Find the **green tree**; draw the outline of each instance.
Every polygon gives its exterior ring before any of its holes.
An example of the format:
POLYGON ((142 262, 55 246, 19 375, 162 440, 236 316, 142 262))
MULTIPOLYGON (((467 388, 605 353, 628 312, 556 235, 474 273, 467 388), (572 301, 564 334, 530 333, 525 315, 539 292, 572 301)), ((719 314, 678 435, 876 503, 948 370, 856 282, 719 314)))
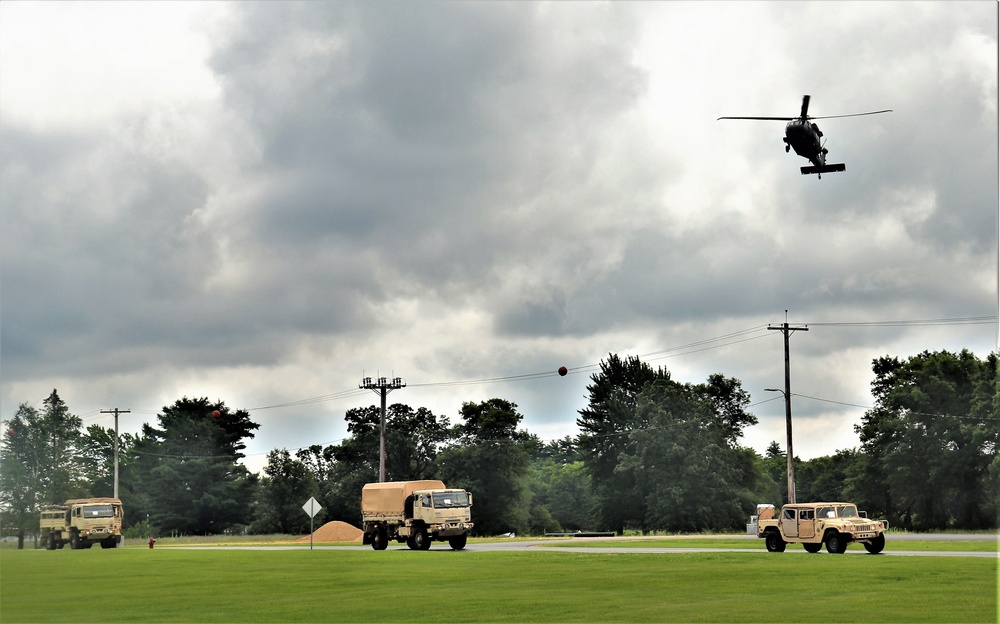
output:
POLYGON ((797 502, 842 501, 849 500, 859 502, 851 498, 848 477, 857 461, 858 453, 852 450, 841 450, 830 456, 817 457, 807 461, 796 461, 795 468, 796 485, 795 483, 797 502))
POLYGON ((462 487, 472 492, 474 499, 473 515, 477 534, 490 535, 508 532, 526 532, 529 526, 530 494, 527 482, 528 470, 532 454, 539 444, 536 437, 517 428, 523 417, 517 410, 517 404, 498 398, 494 398, 480 403, 465 402, 461 410, 462 424, 457 425, 454 431, 456 442, 439 454, 440 477, 451 487, 462 487))
POLYGON ((867 460, 858 464, 868 472, 852 471, 851 483, 856 489, 860 478, 865 476, 880 483, 884 491, 882 512, 906 528, 925 529, 978 529, 996 526, 996 510, 989 491, 991 464, 996 460, 1000 438, 1000 415, 997 411, 997 356, 993 353, 984 362, 966 349, 959 353, 925 351, 904 361, 897 358, 883 357, 873 361, 875 407, 866 413, 857 428, 867 460))
MULTIPOLYGON (((268 455, 268 462, 263 471, 251 532, 257 534, 270 533, 299 534, 307 532, 310 526, 310 518, 302 509, 303 504, 316 493, 317 483, 307 466, 301 461, 293 458, 287 449, 272 450, 268 455)), ((321 522, 326 514, 325 508, 315 516, 314 522, 321 522)))
POLYGON ((648 384, 638 397, 637 408, 643 421, 649 423, 648 427, 629 433, 636 451, 622 455, 620 466, 636 475, 638 486, 634 491, 643 496, 646 510, 642 528, 675 531, 697 531, 730 529, 744 521, 746 493, 741 490, 746 478, 742 473, 753 468, 752 454, 742 453, 730 445, 731 432, 715 411, 713 397, 702 395, 698 387, 685 386, 665 380, 648 384))
POLYGON ((76 447, 82 422, 79 417, 72 414, 54 389, 45 400, 40 410, 25 403, 21 404, 0 438, 0 509, 5 527, 14 527, 18 535, 18 547, 23 548, 26 534, 37 534, 38 514, 43 505, 60 503, 85 493, 80 482, 76 447))
POLYGON ((46 466, 43 440, 44 435, 39 424, 41 417, 38 410, 23 402, 12 419, 5 423, 5 430, 0 441, 0 511, 2 520, 0 524, 4 529, 15 528, 18 539, 18 549, 24 549, 25 534, 37 528, 38 515, 41 505, 41 480, 46 466))
POLYGON ((79 439, 83 420, 70 413, 67 406, 54 389, 44 401, 38 425, 41 430, 44 442, 46 469, 42 476, 42 498, 45 503, 57 504, 82 493, 78 481, 77 443, 79 439))
POLYGON ((670 373, 665 369, 654 369, 634 356, 623 359, 612 353, 600 365, 600 371, 591 376, 592 383, 588 385, 589 399, 587 407, 580 410, 577 424, 580 428, 579 447, 593 486, 596 519, 602 529, 610 529, 622 534, 626 526, 641 526, 645 517, 645 495, 640 491, 635 470, 621 468, 622 455, 636 455, 635 441, 630 433, 646 429, 648 425, 636 408, 639 394, 647 384, 656 381, 670 381, 670 373))
MULTIPOLYGON (((102 428, 98 425, 90 425, 77 442, 80 477, 84 488, 89 496, 110 497, 114 494, 114 428, 102 428)), ((119 481, 121 482, 122 466, 136 442, 137 437, 129 433, 121 433, 119 437, 119 481)))
POLYGON ((159 429, 146 423, 132 453, 137 457, 129 464, 133 490, 142 490, 145 496, 137 497, 137 515, 149 514, 151 523, 161 531, 200 535, 221 533, 250 521, 257 478, 237 461, 243 457, 244 439, 252 436, 259 425, 250 420, 249 414, 243 410, 231 411, 222 403, 211 403, 207 398, 189 399, 185 397, 164 408, 158 416, 159 429), (212 414, 216 410, 221 414, 217 418, 212 414))
MULTIPOLYGON (((545 519, 546 515, 535 509, 543 508, 552 522, 553 530, 569 531, 590 530, 593 526, 593 498, 590 485, 590 479, 573 438, 566 437, 541 446, 532 459, 530 469, 531 506, 533 522, 538 518, 545 519)), ((536 527, 532 527, 533 532, 537 532, 536 527)))

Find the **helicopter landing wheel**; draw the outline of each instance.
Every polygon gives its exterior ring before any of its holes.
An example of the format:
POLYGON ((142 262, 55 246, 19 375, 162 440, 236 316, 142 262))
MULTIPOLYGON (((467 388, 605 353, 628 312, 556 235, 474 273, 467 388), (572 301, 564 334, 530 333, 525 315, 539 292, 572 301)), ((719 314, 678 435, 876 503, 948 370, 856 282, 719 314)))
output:
POLYGON ((787 154, 790 150, 790 146, 786 144, 785 149, 785 150, 787 154))

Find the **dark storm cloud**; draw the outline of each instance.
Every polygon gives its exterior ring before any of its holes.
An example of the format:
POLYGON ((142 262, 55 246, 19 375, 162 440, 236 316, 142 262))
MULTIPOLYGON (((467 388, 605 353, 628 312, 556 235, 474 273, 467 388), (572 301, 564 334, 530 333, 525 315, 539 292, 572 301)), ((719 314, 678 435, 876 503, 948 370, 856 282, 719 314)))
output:
MULTIPOLYGON (((534 5, 422 3, 411 5, 305 3, 243 5, 241 20, 212 61, 230 101, 260 138, 263 153, 256 169, 267 187, 251 203, 228 217, 234 230, 243 228, 250 263, 279 261, 287 247, 304 267, 320 260, 317 249, 333 249, 334 260, 363 255, 367 265, 356 267, 384 287, 366 293, 376 301, 400 292, 463 298, 476 291, 495 291, 500 268, 521 267, 549 252, 563 255, 557 262, 581 263, 576 256, 594 251, 586 240, 577 254, 561 252, 591 213, 600 218, 609 205, 593 203, 592 190, 611 195, 589 178, 604 149, 602 131, 642 95, 643 75, 630 63, 631 24, 625 14, 599 26, 574 19, 570 7, 547 7, 554 14, 541 18, 542 8, 534 5), (553 192, 566 183, 584 190, 577 191, 553 192), (553 216, 564 220, 555 229, 553 216)), ((515 313, 517 326, 532 325, 547 303, 528 299, 515 313)))

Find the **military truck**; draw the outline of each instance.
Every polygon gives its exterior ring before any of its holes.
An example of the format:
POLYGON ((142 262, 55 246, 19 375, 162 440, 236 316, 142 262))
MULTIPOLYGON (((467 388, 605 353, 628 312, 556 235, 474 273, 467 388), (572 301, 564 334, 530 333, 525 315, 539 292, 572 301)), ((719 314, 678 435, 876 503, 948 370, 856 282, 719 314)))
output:
POLYGON ((121 541, 123 510, 121 501, 115 498, 68 499, 63 505, 52 505, 42 508, 40 522, 40 534, 41 544, 48 550, 62 549, 68 542, 72 549, 90 548, 97 542, 104 548, 116 548, 121 541))
POLYGON ((464 490, 447 488, 442 481, 434 480, 371 483, 364 485, 362 493, 363 543, 371 545, 374 550, 385 550, 390 540, 405 543, 412 550, 427 550, 434 540, 447 541, 453 550, 462 550, 466 546, 468 535, 474 525, 471 521, 472 494, 464 490))
POLYGON ((759 515, 751 518, 751 527, 755 519, 757 536, 765 540, 766 549, 770 552, 783 552, 788 543, 801 543, 806 551, 816 554, 824 545, 829 553, 843 554, 850 543, 862 543, 869 553, 876 554, 884 550, 887 524, 885 520, 869 520, 864 512, 859 512, 855 504, 842 502, 816 502, 812 503, 786 504, 776 518, 774 507, 769 505, 758 505, 759 515))

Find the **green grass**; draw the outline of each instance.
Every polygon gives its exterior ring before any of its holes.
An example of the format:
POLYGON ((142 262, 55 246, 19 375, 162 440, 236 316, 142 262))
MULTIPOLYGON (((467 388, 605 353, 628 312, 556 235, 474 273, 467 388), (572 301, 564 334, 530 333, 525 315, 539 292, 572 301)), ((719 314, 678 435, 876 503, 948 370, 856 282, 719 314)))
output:
POLYGON ((196 550, 159 548, 73 551, 3 551, 0 556, 0 622, 268 622, 317 621, 342 622, 556 622, 773 621, 783 613, 795 621, 817 619, 804 614, 824 613, 839 622, 974 622, 997 622, 997 562, 993 558, 826 556, 779 556, 767 553, 601 554, 544 551, 512 552, 456 552, 437 547, 428 552, 352 550, 196 550))

